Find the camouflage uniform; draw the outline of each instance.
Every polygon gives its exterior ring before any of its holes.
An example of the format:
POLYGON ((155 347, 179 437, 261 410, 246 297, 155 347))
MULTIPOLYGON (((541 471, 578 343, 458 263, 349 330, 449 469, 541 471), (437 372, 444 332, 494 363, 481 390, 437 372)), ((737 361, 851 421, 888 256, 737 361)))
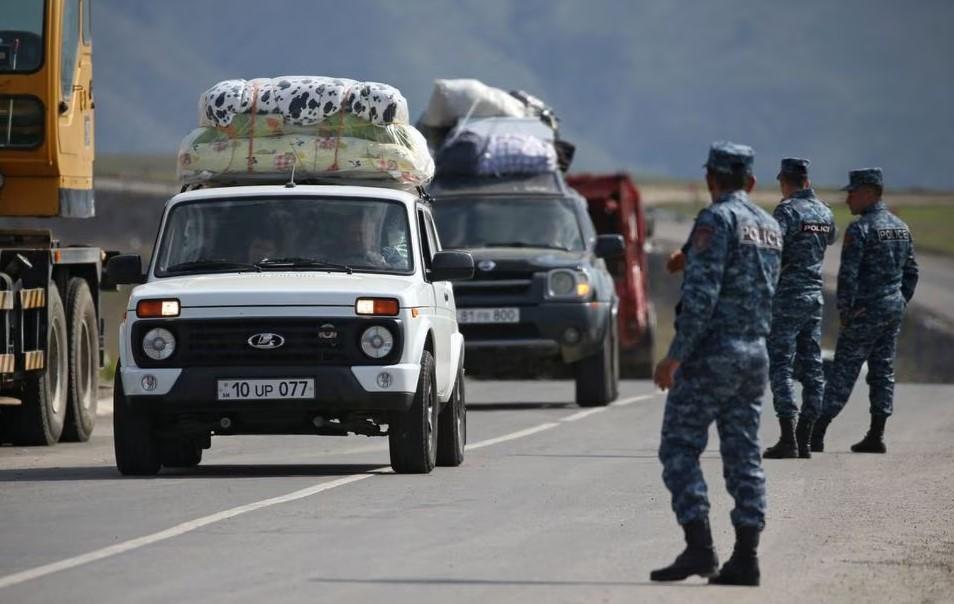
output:
MULTIPOLYGON (((672 496, 672 507, 681 525, 708 517, 707 487, 699 465, 699 456, 706 447, 709 424, 717 422, 726 483, 736 505, 732 513, 732 524, 760 529, 764 526, 765 491, 758 436, 762 397, 767 380, 768 362, 765 339, 770 329, 771 303, 778 276, 782 242, 776 220, 752 203, 742 190, 725 195, 698 214, 688 249, 679 312, 676 321, 676 334, 667 356, 681 362, 666 403, 659 457, 664 467, 663 479, 672 496)), ((718 143, 710 150, 709 169, 738 169, 740 162, 750 172, 753 152, 748 147, 718 143)))
MULTIPOLYGON (((816 197, 813 189, 805 189, 782 201, 773 213, 781 228, 784 242, 780 277, 774 300, 772 328, 768 341, 770 364, 770 379, 776 415, 780 418, 793 418, 798 414, 793 383, 793 363, 799 363, 802 385, 802 415, 807 419, 816 419, 820 413, 824 390, 823 364, 820 345, 823 301, 822 264, 826 248, 835 241, 837 231, 830 208, 816 197)), ((783 173, 787 165, 783 162, 783 173)))
MULTIPOLYGON (((828 419, 838 416, 848 399, 863 363, 868 362, 867 382, 870 388, 870 412, 872 416, 888 417, 893 413, 894 363, 897 338, 904 309, 913 296, 919 276, 910 230, 904 222, 889 211, 882 200, 868 208, 846 229, 838 278, 837 302, 842 328, 839 334, 831 377, 825 389, 823 414, 828 419)), ((880 168, 852 171, 850 187, 871 184, 881 186, 882 178, 880 168)))

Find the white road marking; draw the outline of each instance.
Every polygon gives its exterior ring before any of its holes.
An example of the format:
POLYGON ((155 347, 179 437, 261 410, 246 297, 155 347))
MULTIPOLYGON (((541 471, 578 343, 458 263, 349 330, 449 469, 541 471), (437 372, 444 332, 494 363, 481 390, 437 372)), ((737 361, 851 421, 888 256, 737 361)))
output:
POLYGON ((560 424, 550 422, 526 429, 522 430, 498 437, 476 442, 466 445, 465 450, 472 450, 486 447, 521 438, 557 427, 560 424))
POLYGON ((598 408, 589 409, 580 411, 569 416, 564 417, 559 421, 564 422, 571 422, 580 420, 590 416, 594 414, 599 413, 605 411, 608 407, 596 407, 598 408))
POLYGON ((660 391, 616 400, 610 405, 616 407, 629 405, 652 398, 656 397, 664 393, 660 391))
MULTIPOLYGON (((342 486, 360 481, 379 474, 392 472, 389 465, 358 474, 354 474, 279 496, 262 500, 239 506, 179 524, 165 530, 122 542, 59 561, 0 577, 0 589, 98 561, 179 536, 212 524, 265 508, 306 498, 342 486)), ((474 450, 530 436, 559 426, 560 422, 548 422, 501 436, 467 444, 466 451, 474 450)), ((563 418, 561 422, 573 422, 607 409, 603 407, 585 410, 563 418)), ((621 399, 612 404, 616 406, 628 405, 657 395, 657 393, 621 399)))
POLYGON ((390 470, 390 466, 372 470, 368 473, 351 475, 280 496, 259 501, 236 507, 179 524, 168 529, 92 551, 56 562, 0 577, 0 589, 87 564, 172 538, 198 529, 211 524, 264 508, 305 498, 341 486, 369 478, 375 474, 390 470))

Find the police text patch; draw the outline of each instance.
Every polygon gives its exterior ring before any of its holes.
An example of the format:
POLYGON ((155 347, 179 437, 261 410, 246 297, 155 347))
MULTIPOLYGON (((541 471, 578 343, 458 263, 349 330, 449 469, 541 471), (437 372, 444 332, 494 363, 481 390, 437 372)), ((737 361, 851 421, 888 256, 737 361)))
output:
POLYGON ((805 233, 826 234, 830 234, 833 228, 831 224, 812 222, 803 222, 801 228, 801 232, 805 233))
POLYGON ((771 249, 782 250, 782 238, 781 234, 778 230, 750 223, 751 224, 741 224, 739 228, 740 243, 754 245, 771 249))
POLYGON ((891 228, 887 229, 877 229, 879 241, 905 241, 910 240, 910 234, 908 230, 903 228, 891 228))

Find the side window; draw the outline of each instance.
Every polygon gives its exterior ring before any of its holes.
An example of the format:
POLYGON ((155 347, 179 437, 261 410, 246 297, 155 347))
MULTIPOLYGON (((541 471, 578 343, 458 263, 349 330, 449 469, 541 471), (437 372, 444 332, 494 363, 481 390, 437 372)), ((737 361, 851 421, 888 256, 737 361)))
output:
POLYGON ((433 217, 430 212, 426 212, 426 220, 428 232, 428 238, 432 245, 432 249, 433 253, 440 252, 442 248, 437 229, 434 223, 433 217))
POLYGON ((426 217, 424 212, 422 209, 418 209, 418 216, 419 230, 421 242, 421 247, 425 269, 430 270, 433 257, 433 247, 428 230, 426 217))
POLYGON ((80 30, 80 0, 65 0, 63 4, 62 27, 61 72, 61 99, 67 102, 71 100, 78 54, 80 30))

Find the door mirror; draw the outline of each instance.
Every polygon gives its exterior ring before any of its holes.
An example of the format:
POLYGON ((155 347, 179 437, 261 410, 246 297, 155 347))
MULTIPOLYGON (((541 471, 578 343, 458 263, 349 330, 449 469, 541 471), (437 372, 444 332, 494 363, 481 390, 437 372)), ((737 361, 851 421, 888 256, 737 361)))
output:
POLYGON ((431 281, 460 281, 472 279, 474 274, 474 263, 473 258, 470 253, 458 251, 443 251, 435 254, 433 258, 430 274, 431 281))
POLYGON ((142 271, 142 262, 141 257, 137 254, 120 254, 109 259, 105 271, 105 281, 111 286, 131 284, 140 284, 145 282, 146 278, 142 271))
POLYGON ((595 252, 596 256, 605 259, 617 258, 623 256, 625 252, 625 243, 622 235, 601 235, 597 237, 595 252))

